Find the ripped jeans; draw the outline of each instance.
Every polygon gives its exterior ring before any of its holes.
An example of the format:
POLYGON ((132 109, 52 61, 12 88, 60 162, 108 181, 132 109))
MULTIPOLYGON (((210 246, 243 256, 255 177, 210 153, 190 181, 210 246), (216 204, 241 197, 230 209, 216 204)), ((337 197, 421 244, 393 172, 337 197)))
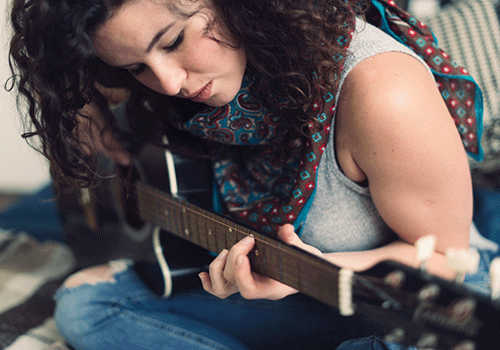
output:
MULTIPOLYGON (((342 317, 334 310, 301 294, 296 294, 278 301, 260 300, 246 300, 237 294, 223 300, 209 294, 200 287, 192 288, 164 299, 151 291, 143 282, 131 263, 122 262, 114 265, 114 270, 107 281, 86 279, 86 283, 73 287, 65 285, 55 294, 56 308, 54 317, 59 330, 68 343, 77 350, 157 349, 312 349, 363 350, 405 350, 415 349, 381 341, 367 323, 356 316, 342 317)), ((483 292, 487 292, 487 270, 493 253, 481 252, 481 265, 478 274, 466 278, 465 283, 469 283, 483 292)))

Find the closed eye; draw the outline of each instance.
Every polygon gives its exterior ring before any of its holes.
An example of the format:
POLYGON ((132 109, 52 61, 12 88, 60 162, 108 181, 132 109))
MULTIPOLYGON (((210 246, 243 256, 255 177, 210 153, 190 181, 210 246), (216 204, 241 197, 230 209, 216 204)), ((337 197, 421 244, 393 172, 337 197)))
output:
MULTIPOLYGON (((164 48, 164 50, 168 52, 172 52, 176 50, 181 44, 183 40, 184 34, 184 32, 181 32, 174 42, 170 45, 164 48)), ((128 70, 132 75, 136 76, 141 74, 146 69, 146 65, 145 64, 141 64, 136 68, 132 69, 128 69, 128 70)))
POLYGON ((183 40, 184 34, 183 30, 172 44, 164 48, 164 50, 168 52, 172 52, 180 46, 183 40))

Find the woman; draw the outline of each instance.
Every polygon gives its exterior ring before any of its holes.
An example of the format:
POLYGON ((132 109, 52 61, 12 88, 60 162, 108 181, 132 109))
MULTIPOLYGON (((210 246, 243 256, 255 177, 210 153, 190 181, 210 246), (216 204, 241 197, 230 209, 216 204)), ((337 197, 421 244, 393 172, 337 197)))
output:
MULTIPOLYGON (((284 240, 346 268, 360 271, 388 258, 418 267, 414 243, 428 234, 436 235, 436 251, 425 264, 431 273, 451 279, 456 273, 446 265, 445 252, 447 248, 468 249, 472 212, 472 191, 466 154, 453 121, 428 68, 412 52, 354 14, 357 10, 344 1, 227 1, 143 0, 131 1, 77 0, 16 0, 12 12, 15 35, 11 44, 11 55, 17 67, 20 93, 27 98, 33 134, 41 137, 44 154, 51 160, 53 174, 87 184, 93 179, 92 153, 101 149, 125 165, 131 160, 106 127, 109 123, 107 102, 114 99, 103 86, 125 86, 144 111, 135 121, 140 138, 152 139, 158 126, 168 130, 179 128, 207 140, 213 161, 214 173, 225 211, 284 240), (266 210, 284 215, 266 216, 266 210), (281 207, 270 207, 278 201, 281 207)), ((175 295, 163 301, 144 286, 130 263, 120 262, 91 268, 70 277, 57 295, 56 321, 63 336, 75 349, 206 348, 335 348, 339 343, 371 333, 369 327, 358 320, 338 316, 283 284, 251 272, 247 255, 255 243, 249 236, 228 250, 223 250, 200 277, 203 287, 175 295)), ((360 341, 343 343, 342 348, 385 348, 382 340, 372 337, 360 341)))

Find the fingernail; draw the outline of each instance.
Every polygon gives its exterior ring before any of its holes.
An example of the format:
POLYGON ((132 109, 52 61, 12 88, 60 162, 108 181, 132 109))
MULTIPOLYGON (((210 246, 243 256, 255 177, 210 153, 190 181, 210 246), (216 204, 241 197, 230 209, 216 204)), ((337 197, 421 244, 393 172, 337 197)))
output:
POLYGON ((205 281, 205 276, 201 273, 198 275, 201 281, 205 281))
POLYGON ((252 235, 248 235, 250 236, 246 236, 242 241, 243 244, 250 244, 254 242, 254 236, 252 235))
POLYGON ((235 266, 238 267, 242 265, 243 261, 243 257, 242 255, 238 255, 235 262, 235 266))
POLYGON ((223 249, 218 256, 218 258, 223 258, 228 254, 228 250, 227 249, 223 249))

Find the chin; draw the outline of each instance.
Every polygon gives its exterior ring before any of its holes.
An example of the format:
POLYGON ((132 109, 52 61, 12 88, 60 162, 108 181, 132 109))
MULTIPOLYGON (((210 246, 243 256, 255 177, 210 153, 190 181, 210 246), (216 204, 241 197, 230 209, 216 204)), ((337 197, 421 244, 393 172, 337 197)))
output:
POLYGON ((233 100, 235 98, 239 91, 239 89, 235 91, 228 94, 223 94, 219 95, 219 94, 211 96, 205 103, 206 104, 212 107, 221 107, 227 104, 233 100))
POLYGON ((230 101, 225 102, 221 101, 216 101, 214 102, 208 101, 204 103, 207 105, 213 107, 221 107, 229 103, 230 101))

